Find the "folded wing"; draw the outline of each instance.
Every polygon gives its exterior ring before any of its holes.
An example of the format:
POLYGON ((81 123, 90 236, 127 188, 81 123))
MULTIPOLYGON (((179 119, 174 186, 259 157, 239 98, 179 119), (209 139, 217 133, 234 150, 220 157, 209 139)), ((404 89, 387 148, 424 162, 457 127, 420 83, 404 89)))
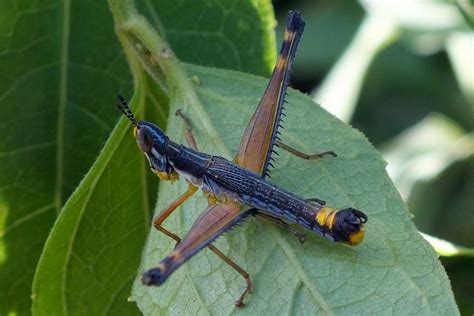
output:
POLYGON ((258 106, 249 123, 244 133, 240 148, 235 160, 238 164, 248 169, 260 174, 264 177, 268 176, 269 167, 271 164, 271 156, 275 142, 278 138, 278 129, 280 125, 291 68, 299 41, 303 32, 305 24, 298 12, 290 11, 287 18, 287 27, 285 33, 284 39, 278 59, 271 78, 258 106))

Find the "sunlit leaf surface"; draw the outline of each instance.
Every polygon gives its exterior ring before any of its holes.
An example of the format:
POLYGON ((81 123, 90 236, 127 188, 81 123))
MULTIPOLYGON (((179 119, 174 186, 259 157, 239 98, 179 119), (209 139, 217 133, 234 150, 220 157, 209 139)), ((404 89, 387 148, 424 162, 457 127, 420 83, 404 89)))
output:
MULTIPOLYGON (((247 300, 247 306, 240 311, 235 310, 233 303, 244 288, 244 280, 209 251, 204 250, 182 267, 161 287, 145 287, 140 284, 140 273, 156 265, 172 249, 174 242, 155 230, 151 230, 132 297, 146 315, 167 312, 178 314, 195 313, 268 313, 332 314, 371 313, 456 314, 457 310, 447 277, 433 250, 417 232, 403 203, 385 171, 385 163, 363 135, 342 123, 313 103, 308 97, 290 90, 282 139, 287 143, 306 152, 335 150, 339 156, 318 161, 303 161, 279 150, 280 156, 272 173, 272 181, 304 197, 320 197, 335 207, 352 206, 367 212, 369 218, 365 240, 360 246, 352 247, 333 243, 311 233, 305 244, 301 245, 294 236, 268 223, 252 218, 217 241, 216 245, 233 258, 252 275, 255 289, 247 300)), ((245 127, 263 91, 267 80, 234 72, 189 66, 189 73, 200 78, 196 89, 202 105, 187 107, 183 104, 183 111, 191 118, 199 146, 204 151, 232 159, 245 127)), ((164 225, 173 231, 183 235, 206 205, 206 199, 197 195, 184 204, 164 225)), ((164 184, 161 188, 156 211, 160 211, 172 200, 185 190, 185 183, 181 181, 178 185, 164 184)), ((182 122, 177 118, 171 118, 168 130, 170 136, 177 141, 184 141, 182 122)))

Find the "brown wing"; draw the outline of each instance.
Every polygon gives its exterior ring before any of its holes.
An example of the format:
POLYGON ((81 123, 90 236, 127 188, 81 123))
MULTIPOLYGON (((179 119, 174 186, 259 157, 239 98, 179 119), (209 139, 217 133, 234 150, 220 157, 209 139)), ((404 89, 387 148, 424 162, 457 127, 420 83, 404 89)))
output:
POLYGON ((291 65, 295 56, 296 50, 305 25, 298 12, 291 11, 288 15, 287 20, 287 25, 284 39, 278 59, 271 78, 258 106, 249 123, 245 131, 235 162, 244 167, 262 175, 264 178, 268 173, 268 168, 275 141, 278 137, 278 129, 280 122, 290 73, 291 65))
POLYGON ((232 202, 219 204, 209 205, 196 221, 184 239, 176 247, 167 258, 162 261, 159 266, 161 276, 165 279, 174 271, 182 265, 186 261, 203 248, 210 244, 218 237, 243 218, 251 214, 252 211, 241 212, 241 208, 239 204, 232 202))

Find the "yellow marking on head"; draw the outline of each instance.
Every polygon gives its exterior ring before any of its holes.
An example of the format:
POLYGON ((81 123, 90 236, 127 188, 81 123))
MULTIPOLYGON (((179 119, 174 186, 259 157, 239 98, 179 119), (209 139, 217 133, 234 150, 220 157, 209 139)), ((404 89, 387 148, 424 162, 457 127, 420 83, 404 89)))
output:
POLYGON ((134 126, 133 129, 133 134, 136 139, 137 136, 137 126, 134 126))
POLYGON ((360 244, 364 238, 365 232, 364 228, 362 227, 359 231, 352 234, 351 234, 346 242, 346 244, 353 246, 360 244))
POLYGON ((179 175, 178 174, 174 172, 170 173, 159 171, 155 169, 151 168, 152 172, 158 176, 161 180, 170 181, 174 182, 175 181, 179 179, 179 175))

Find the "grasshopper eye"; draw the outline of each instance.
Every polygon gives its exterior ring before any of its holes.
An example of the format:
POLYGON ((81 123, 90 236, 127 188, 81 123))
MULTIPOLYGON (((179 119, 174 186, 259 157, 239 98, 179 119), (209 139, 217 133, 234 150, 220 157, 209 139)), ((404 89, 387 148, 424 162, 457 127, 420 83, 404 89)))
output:
POLYGON ((152 136, 146 128, 138 128, 136 134, 136 140, 139 147, 143 152, 148 153, 151 151, 153 143, 153 138, 152 136))

